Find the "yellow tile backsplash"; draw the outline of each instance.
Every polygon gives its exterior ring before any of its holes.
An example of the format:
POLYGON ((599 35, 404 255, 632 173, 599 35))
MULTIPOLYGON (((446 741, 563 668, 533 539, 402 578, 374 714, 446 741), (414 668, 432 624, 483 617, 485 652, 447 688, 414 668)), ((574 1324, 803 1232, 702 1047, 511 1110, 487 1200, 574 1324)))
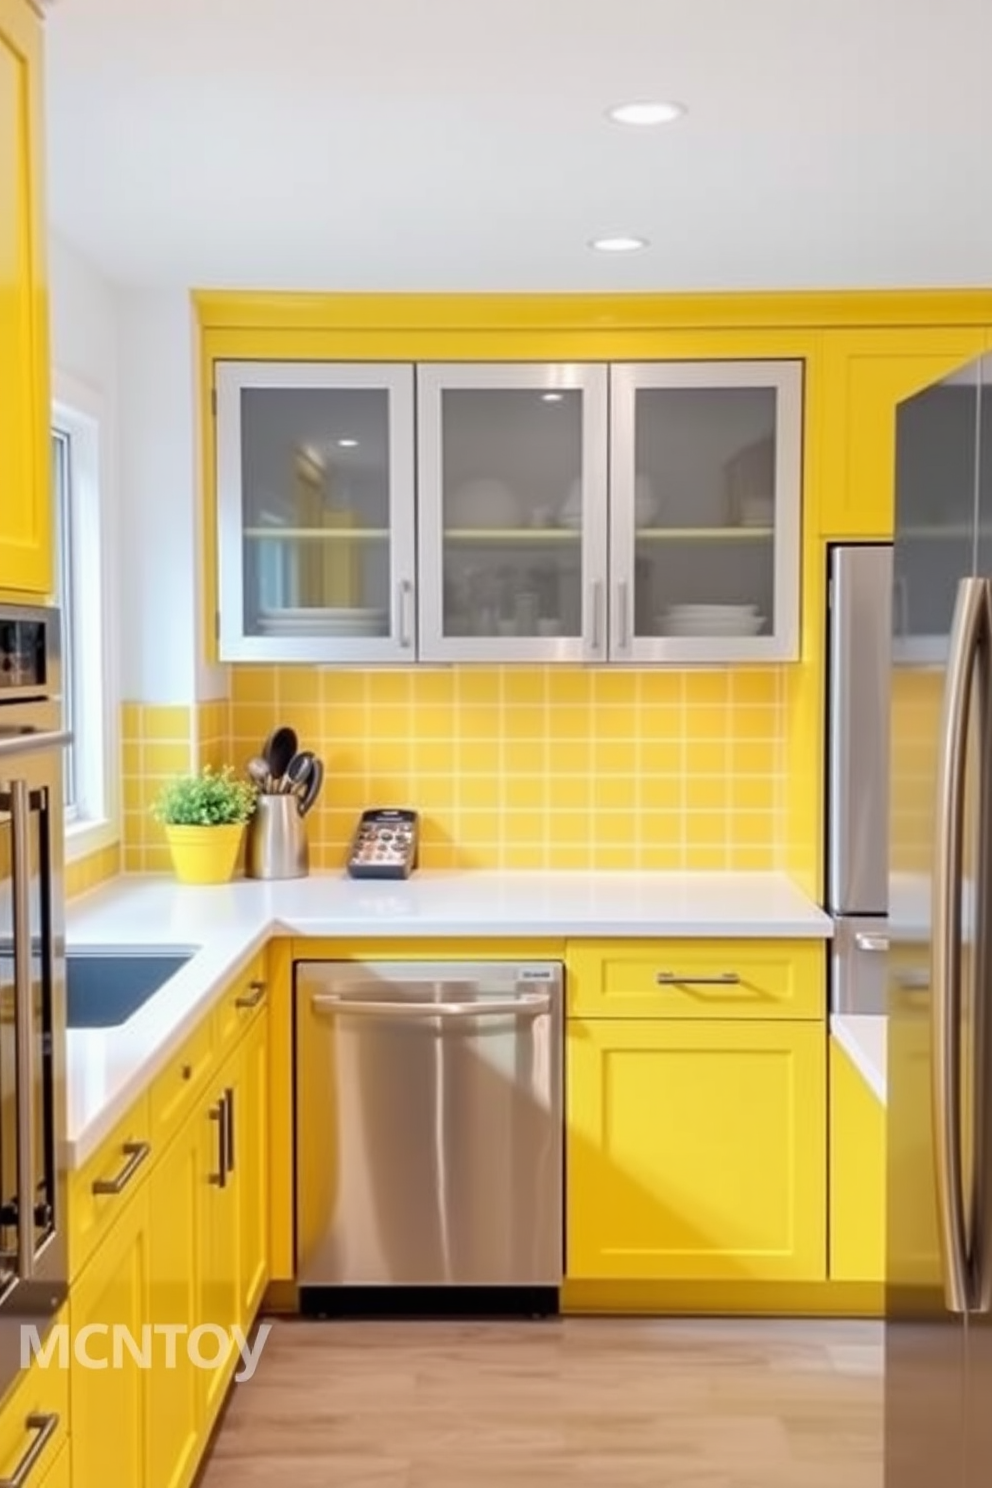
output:
POLYGON ((120 872, 122 855, 121 843, 114 843, 106 847, 66 864, 64 877, 66 898, 71 899, 91 890, 120 872))
POLYGON ((125 871, 167 871, 171 861, 161 826, 154 819, 151 806, 163 785, 171 778, 195 768, 197 756, 196 736, 194 730, 197 708, 179 705, 152 705, 127 702, 122 707, 123 815, 123 867, 125 871))
MULTIPOLYGON (((555 666, 345 671, 282 667, 238 667, 232 669, 228 736, 220 726, 222 704, 200 704, 197 716, 198 758, 246 764, 276 720, 293 724, 305 745, 322 754, 328 767, 324 794, 309 820, 313 866, 340 867, 358 811, 372 805, 409 805, 421 811, 425 866, 560 868, 771 868, 784 857, 784 675, 779 667, 721 672, 609 671, 555 666)), ((142 747, 169 743, 155 709, 140 710, 142 747)), ((140 842, 125 848, 129 859, 157 857, 157 840, 146 825, 140 842)))

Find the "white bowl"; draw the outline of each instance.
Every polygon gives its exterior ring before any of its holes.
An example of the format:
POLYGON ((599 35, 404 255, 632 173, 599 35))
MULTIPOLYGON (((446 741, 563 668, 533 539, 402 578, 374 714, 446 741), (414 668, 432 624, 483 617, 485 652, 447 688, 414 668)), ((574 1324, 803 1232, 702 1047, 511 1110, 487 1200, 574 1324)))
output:
POLYGON ((477 529, 514 529, 520 525, 521 515, 519 499, 503 481, 489 478, 479 478, 465 483, 454 490, 446 501, 446 525, 456 528, 477 529))
POLYGON ((681 617, 731 618, 758 614, 758 604, 702 604, 690 603, 669 606, 666 613, 670 616, 681 617))
POLYGON ((761 632, 765 624, 765 616, 747 616, 732 620, 694 619, 679 619, 667 615, 657 618, 656 623, 661 634, 672 637, 689 638, 730 638, 755 636, 761 632))

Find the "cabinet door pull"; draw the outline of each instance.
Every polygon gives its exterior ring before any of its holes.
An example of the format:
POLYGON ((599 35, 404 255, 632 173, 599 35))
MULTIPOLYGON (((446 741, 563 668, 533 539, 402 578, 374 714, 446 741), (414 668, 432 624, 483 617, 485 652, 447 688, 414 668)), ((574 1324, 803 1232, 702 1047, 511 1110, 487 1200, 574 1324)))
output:
POLYGON ((655 981, 660 985, 682 984, 689 985, 739 985, 741 981, 740 975, 734 972, 725 972, 714 975, 681 975, 668 971, 658 971, 655 981))
POLYGON ((249 991, 245 994, 238 996, 235 1000, 235 1006, 240 1009, 252 1009, 259 1005, 266 995, 267 985, 264 980, 253 980, 249 985, 249 991))
POLYGON ((602 580, 595 580, 590 587, 591 631, 591 649, 594 654, 599 655, 603 648, 603 584, 602 580))
POLYGON ((227 1168, 227 1105, 226 1098, 222 1097, 218 1103, 210 1109, 209 1114, 211 1121, 218 1123, 218 1171, 209 1175, 209 1184, 222 1188, 226 1187, 228 1173, 227 1168))
POLYGON ((29 1445, 11 1477, 0 1479, 0 1488, 25 1488, 32 1471, 58 1426, 60 1417, 57 1413, 30 1413, 25 1420, 25 1425, 28 1431, 38 1433, 29 1445))
POLYGON ((619 581, 617 588, 618 632, 618 651, 625 652, 629 650, 631 643, 631 633, 629 609, 629 585, 626 579, 619 581))
POLYGON ((119 1195, 125 1188, 141 1165, 151 1153, 151 1144, 146 1141, 129 1141, 122 1144, 122 1151, 128 1159, 119 1173, 113 1179, 95 1179, 92 1184, 92 1192, 97 1195, 119 1195))
POLYGON ((233 1173, 235 1169, 235 1132, 234 1091, 233 1087, 226 1087, 224 1097, 227 1106, 226 1127, 226 1145, 225 1160, 227 1173, 233 1173))
POLYGON ((408 624, 408 600, 413 593, 413 585, 410 580, 406 579, 400 581, 397 587, 397 614, 399 638, 399 644, 402 649, 410 649, 413 643, 411 629, 408 624))

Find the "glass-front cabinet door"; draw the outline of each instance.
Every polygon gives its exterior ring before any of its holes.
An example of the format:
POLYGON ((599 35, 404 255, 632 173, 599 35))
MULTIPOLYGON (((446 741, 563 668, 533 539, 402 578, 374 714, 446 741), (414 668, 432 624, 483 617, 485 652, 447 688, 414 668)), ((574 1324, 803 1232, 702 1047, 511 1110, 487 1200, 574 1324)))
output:
POLYGON ((418 367, 418 515, 420 658, 427 661, 601 661, 606 659, 607 443, 607 370, 602 365, 529 364, 427 364, 418 367))
MULTIPOLYGON (((894 549, 893 612, 893 661, 898 666, 945 666, 959 579, 974 570, 980 458, 992 433, 992 419, 981 395, 982 362, 972 362, 900 403, 896 423, 897 528, 894 549)), ((988 529, 978 537, 987 544, 988 529)))
POLYGON ((708 361, 624 364, 611 367, 610 660, 635 663, 787 660, 798 655, 802 432, 802 363, 708 361))
POLYGON ((219 656, 222 661, 412 662, 416 657, 413 368, 405 365, 320 363, 222 362, 215 366, 219 579, 219 656))

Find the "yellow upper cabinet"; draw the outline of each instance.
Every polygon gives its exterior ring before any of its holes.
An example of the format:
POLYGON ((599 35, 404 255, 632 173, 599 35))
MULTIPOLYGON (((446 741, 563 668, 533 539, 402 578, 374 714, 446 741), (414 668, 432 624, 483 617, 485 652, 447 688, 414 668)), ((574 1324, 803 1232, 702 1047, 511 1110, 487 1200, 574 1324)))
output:
POLYGON ((983 352, 988 335, 979 325, 949 328, 917 327, 828 331, 824 337, 823 382, 823 442, 819 526, 822 537, 887 539, 893 532, 897 405, 983 352))
POLYGON ((52 589, 51 517, 48 448, 48 366, 45 243, 42 174, 42 47, 40 18, 27 0, 0 0, 0 590, 44 595, 52 589))

